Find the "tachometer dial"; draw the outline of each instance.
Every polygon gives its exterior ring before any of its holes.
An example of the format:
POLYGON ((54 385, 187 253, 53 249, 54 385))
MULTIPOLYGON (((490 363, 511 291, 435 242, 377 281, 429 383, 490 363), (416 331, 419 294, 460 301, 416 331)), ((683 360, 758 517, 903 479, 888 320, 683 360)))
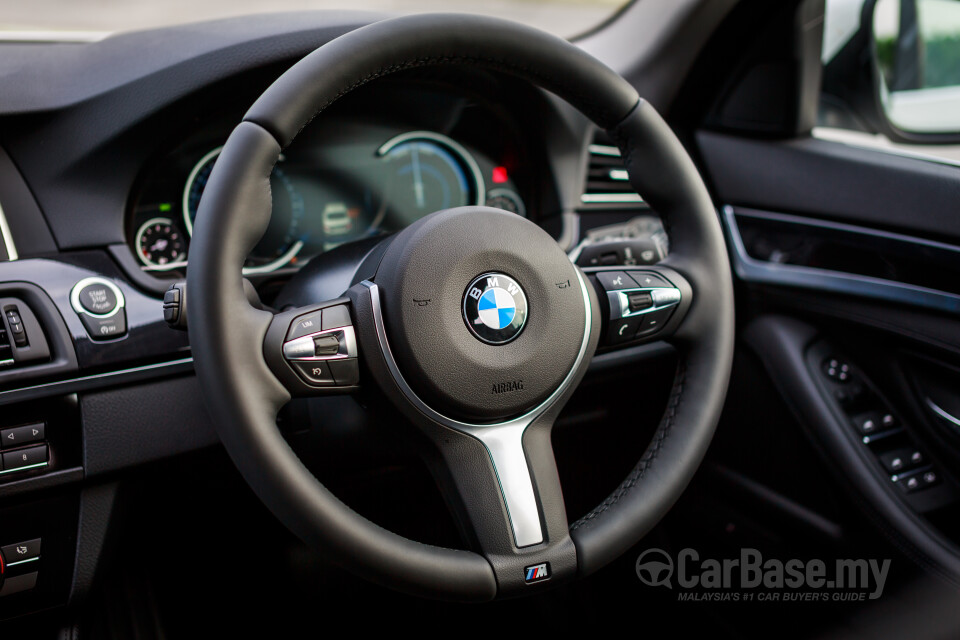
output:
MULTIPOLYGON (((245 273, 269 272, 286 265, 296 256, 304 245, 301 235, 301 223, 305 208, 302 196, 281 168, 275 167, 271 175, 271 190, 273 197, 271 220, 262 238, 250 253, 244 268, 245 273)), ((194 222, 203 192, 222 147, 218 147, 201 158, 190 173, 184 190, 182 205, 184 220, 188 232, 192 235, 194 222)))
POLYGON ((481 204, 485 199, 485 189, 482 176, 476 162, 466 149, 446 136, 426 131, 414 131, 395 137, 380 147, 378 154, 390 164, 390 174, 389 203, 392 214, 398 217, 399 227, 435 211, 459 206, 481 204))
POLYGON ((180 232, 169 218, 155 218, 145 222, 138 230, 135 239, 137 254, 146 267, 156 270, 166 270, 176 268, 185 264, 186 255, 185 242, 180 232))

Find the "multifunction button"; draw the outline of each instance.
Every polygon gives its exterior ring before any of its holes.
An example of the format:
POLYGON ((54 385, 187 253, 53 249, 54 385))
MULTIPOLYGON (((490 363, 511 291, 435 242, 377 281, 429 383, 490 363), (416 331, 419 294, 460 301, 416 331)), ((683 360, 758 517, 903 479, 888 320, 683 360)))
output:
POLYGON ((606 295, 610 319, 606 339, 608 344, 616 344, 654 335, 667 324, 681 299, 681 291, 662 276, 653 272, 637 270, 610 270, 594 272, 595 277, 606 295))
POLYGON ((97 341, 117 339, 125 335, 127 330, 124 306, 124 297, 120 289, 110 281, 102 278, 87 278, 77 283, 71 293, 71 305, 81 320, 90 338, 97 341))
POLYGON ((283 357, 303 381, 312 386, 320 387, 353 386, 359 383, 359 369, 356 337, 346 305, 338 305, 299 316, 292 322, 283 345, 283 357))

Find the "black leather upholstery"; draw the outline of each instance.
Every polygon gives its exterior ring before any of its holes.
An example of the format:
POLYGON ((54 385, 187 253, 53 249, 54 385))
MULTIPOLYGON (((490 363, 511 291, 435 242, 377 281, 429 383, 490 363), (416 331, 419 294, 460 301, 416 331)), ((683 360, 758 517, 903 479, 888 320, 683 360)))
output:
POLYGON ((724 401, 733 358, 734 318, 732 281, 722 231, 705 185, 678 139, 650 104, 641 101, 633 112, 611 132, 620 143, 633 186, 662 216, 671 240, 671 256, 661 264, 674 268, 689 280, 694 289, 692 306, 673 340, 681 355, 681 363, 670 398, 670 405, 648 449, 629 476, 602 504, 572 526, 571 535, 577 547, 581 574, 590 574, 624 552, 663 517, 685 488, 702 459, 711 440, 724 401))
POLYGON ((668 414, 639 467, 607 501, 572 529, 581 574, 592 572, 624 551, 661 518, 683 490, 703 456, 718 420, 732 360, 733 330, 732 285, 719 223, 705 188, 683 147, 650 105, 640 101, 631 86, 605 66, 567 42, 515 23, 465 15, 430 15, 379 22, 332 41, 291 68, 253 106, 227 142, 206 186, 194 233, 188 282, 191 298, 188 315, 196 368, 210 411, 227 450, 252 487, 281 520, 308 543, 367 578, 413 593, 462 600, 493 599, 499 589, 489 562, 478 554, 424 546, 383 530, 343 505, 313 477, 290 449, 275 426, 276 411, 290 397, 265 366, 261 347, 271 317, 246 303, 240 274, 243 260, 263 230, 270 213, 269 174, 280 152, 313 117, 342 95, 371 80, 402 69, 439 64, 477 65, 509 73, 553 91, 621 139, 633 184, 671 225, 673 252, 668 265, 689 279, 694 288, 693 305, 675 340, 685 360, 668 414))
POLYGON ((406 69, 447 64, 475 66, 503 72, 532 82, 565 98, 601 127, 610 128, 620 123, 640 99, 634 89, 612 70, 570 43, 536 29, 498 19, 464 14, 434 14, 399 18, 374 23, 333 40, 296 63, 254 103, 245 116, 246 121, 257 123, 273 133, 282 147, 286 147, 301 129, 328 106, 347 93, 377 78, 406 69))

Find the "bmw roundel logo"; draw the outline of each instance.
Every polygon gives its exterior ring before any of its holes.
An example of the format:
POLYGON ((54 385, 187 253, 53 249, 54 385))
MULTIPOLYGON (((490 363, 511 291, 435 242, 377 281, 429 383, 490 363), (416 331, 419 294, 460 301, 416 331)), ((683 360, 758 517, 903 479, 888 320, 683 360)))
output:
POLYGON ((478 339, 489 344, 499 345, 507 343, 516 338, 523 330, 527 317, 527 299, 519 283, 509 276, 495 272, 480 275, 469 284, 463 297, 463 316, 467 326, 478 339))

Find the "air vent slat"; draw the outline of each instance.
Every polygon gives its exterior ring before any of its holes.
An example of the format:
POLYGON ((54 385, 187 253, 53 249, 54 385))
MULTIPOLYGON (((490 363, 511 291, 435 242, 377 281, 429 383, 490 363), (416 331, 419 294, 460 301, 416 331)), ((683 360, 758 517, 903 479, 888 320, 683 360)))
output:
POLYGON ((615 146, 611 145, 604 135, 599 132, 589 147, 589 164, 581 200, 582 204, 609 204, 642 203, 643 199, 632 189, 619 149, 615 146))

